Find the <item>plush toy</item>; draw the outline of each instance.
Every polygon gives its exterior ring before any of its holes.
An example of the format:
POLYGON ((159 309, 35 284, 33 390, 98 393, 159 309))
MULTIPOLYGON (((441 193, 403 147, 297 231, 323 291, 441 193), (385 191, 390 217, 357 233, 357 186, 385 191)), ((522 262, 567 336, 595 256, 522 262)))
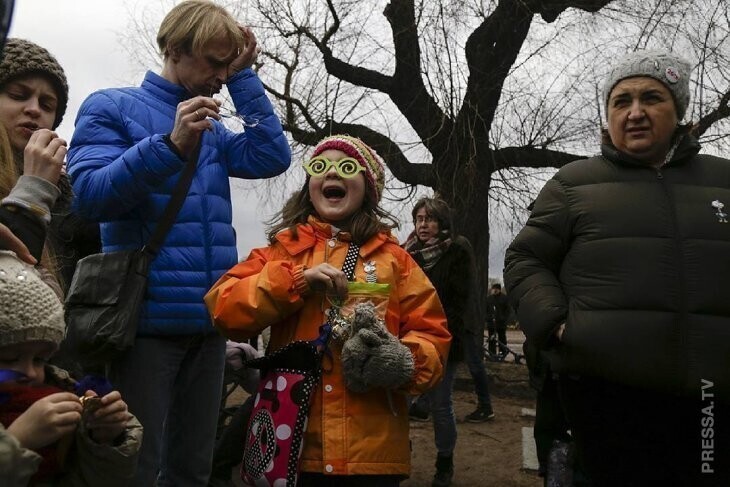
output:
POLYGON ((350 338, 344 343, 341 356, 344 376, 346 386, 353 392, 364 392, 377 387, 392 389, 402 386, 412 380, 414 373, 414 359, 409 349, 401 343, 399 339, 388 331, 383 321, 377 318, 373 303, 367 302, 356 305, 354 309, 351 327, 350 338))

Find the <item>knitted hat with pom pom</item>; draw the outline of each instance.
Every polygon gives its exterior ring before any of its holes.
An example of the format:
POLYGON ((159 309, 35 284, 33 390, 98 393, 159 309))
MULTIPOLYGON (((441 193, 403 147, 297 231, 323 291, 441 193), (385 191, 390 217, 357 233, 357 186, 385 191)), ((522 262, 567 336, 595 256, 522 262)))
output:
POLYGON ((312 157, 316 157, 323 152, 330 149, 339 150, 358 161, 365 169, 365 175, 368 186, 376 202, 379 202, 383 192, 385 180, 384 162, 377 152, 358 138, 353 137, 346 135, 334 135, 325 138, 320 141, 315 148, 312 157))

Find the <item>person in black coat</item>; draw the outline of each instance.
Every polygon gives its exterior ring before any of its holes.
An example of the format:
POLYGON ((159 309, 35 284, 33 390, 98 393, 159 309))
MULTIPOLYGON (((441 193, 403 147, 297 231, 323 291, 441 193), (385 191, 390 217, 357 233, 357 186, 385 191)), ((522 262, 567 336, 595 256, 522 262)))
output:
POLYGON ((470 422, 484 422, 494 418, 488 388, 488 379, 482 358, 483 334, 483 319, 478 300, 474 294, 478 292, 473 251, 467 238, 453 235, 449 206, 442 200, 431 198, 421 198, 411 210, 415 229, 404 245, 406 249, 423 270, 435 288, 444 309, 452 342, 443 379, 435 388, 419 397, 410 409, 411 417, 427 418, 429 409, 433 416, 435 441, 437 449, 436 471, 431 487, 449 486, 453 475, 453 453, 457 437, 456 424, 452 400, 453 385, 458 362, 466 360, 473 378, 478 399, 478 408, 465 418, 470 422))
POLYGON ((488 295, 486 299, 487 313, 488 347, 489 352, 492 357, 496 356, 497 344, 499 344, 500 357, 505 357, 508 352, 506 347, 507 343, 506 328, 507 330, 507 323, 511 313, 511 309, 508 298, 502 291, 502 286, 498 283, 494 283, 491 287, 488 295))

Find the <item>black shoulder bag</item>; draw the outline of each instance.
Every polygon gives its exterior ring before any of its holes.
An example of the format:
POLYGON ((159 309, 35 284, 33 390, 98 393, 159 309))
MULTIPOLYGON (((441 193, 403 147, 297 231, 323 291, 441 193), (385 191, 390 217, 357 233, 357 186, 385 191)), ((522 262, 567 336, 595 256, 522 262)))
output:
POLYGON ((172 194, 171 198, 150 240, 142 249, 93 254, 78 261, 65 303, 66 336, 62 346, 70 355, 85 366, 107 364, 131 348, 134 343, 138 323, 145 298, 150 264, 156 256, 174 222, 185 199, 197 166, 199 147, 189 159, 172 194))

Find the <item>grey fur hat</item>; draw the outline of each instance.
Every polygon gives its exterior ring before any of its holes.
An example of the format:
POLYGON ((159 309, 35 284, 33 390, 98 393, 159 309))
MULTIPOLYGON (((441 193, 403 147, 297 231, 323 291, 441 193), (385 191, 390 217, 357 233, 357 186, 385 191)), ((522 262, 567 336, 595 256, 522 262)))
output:
POLYGON ((32 42, 22 39, 12 38, 7 40, 0 63, 0 88, 14 78, 28 75, 39 74, 49 80, 55 89, 58 100, 55 119, 52 128, 56 129, 61 122, 67 108, 69 89, 64 70, 53 55, 46 49, 32 42))
POLYGON ((42 281, 40 276, 33 267, 19 260, 14 253, 7 251, 0 251, 0 347, 15 345, 32 341, 50 342, 57 347, 64 336, 65 330, 64 314, 62 304, 52 289, 42 281))
POLYGON ((603 88, 604 106, 608 106, 609 97, 613 88, 623 79, 644 76, 653 78, 665 85, 673 96, 679 121, 683 119, 690 101, 689 81, 691 66, 689 62, 667 51, 647 51, 632 52, 620 60, 609 72, 603 88))

